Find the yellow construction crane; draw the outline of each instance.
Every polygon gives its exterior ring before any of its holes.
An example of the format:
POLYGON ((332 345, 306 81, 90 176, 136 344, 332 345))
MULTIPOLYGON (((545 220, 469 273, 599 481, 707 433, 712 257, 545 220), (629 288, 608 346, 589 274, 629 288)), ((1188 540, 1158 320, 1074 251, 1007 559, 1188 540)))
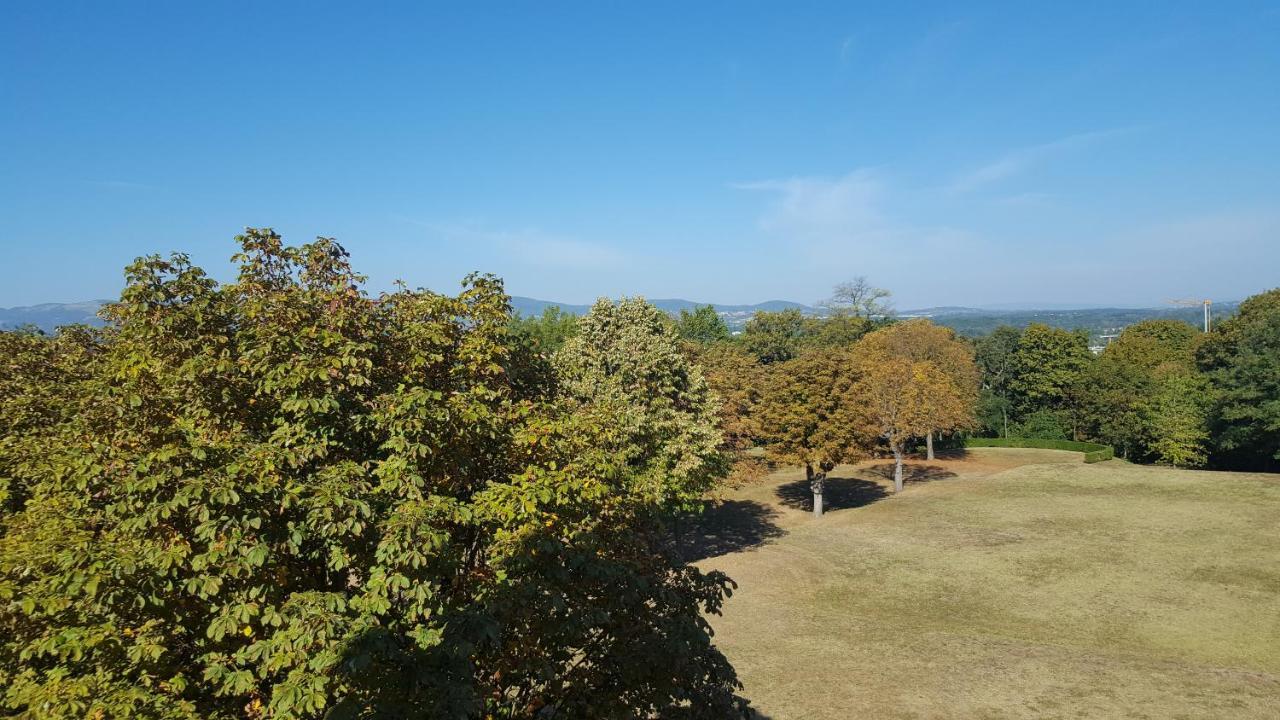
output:
POLYGON ((1203 306, 1204 320, 1204 333, 1210 332, 1211 326, 1211 307, 1212 301, 1208 299, 1199 300, 1195 299, 1180 299, 1178 300, 1166 300, 1169 304, 1188 307, 1203 306))

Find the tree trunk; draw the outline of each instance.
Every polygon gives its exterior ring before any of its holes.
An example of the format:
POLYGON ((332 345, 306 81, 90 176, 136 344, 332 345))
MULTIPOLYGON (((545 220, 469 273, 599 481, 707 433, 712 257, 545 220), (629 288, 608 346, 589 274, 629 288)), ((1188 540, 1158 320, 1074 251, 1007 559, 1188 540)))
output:
POLYGON ((900 443, 894 442, 891 445, 895 460, 894 480, 895 494, 903 491, 903 450, 900 443))
POLYGON ((1008 440, 1009 436, 1008 425, 1007 408, 1001 407, 1002 411, 1004 434, 1004 438, 1008 440))
POLYGON ((823 500, 822 495, 825 473, 815 474, 811 463, 806 463, 806 477, 810 484, 813 495, 813 514, 815 518, 821 518, 823 514, 823 500))
POLYGON ((931 461, 935 460, 933 438, 934 434, 931 430, 927 435, 927 439, 926 443, 927 447, 927 460, 931 461))

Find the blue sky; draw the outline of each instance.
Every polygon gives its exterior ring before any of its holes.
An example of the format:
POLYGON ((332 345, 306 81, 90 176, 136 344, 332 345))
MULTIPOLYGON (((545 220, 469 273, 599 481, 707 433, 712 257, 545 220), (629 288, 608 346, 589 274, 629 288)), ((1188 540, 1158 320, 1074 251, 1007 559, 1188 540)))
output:
POLYGON ((125 264, 139 254, 184 250, 219 278, 230 278, 231 238, 246 225, 274 227, 295 243, 321 235, 338 237, 376 291, 395 279, 450 292, 471 269, 499 273, 511 293, 570 302, 629 293, 731 303, 771 299, 818 300, 835 283, 861 274, 894 291, 898 305, 1037 303, 1154 305, 1171 296, 1237 299, 1280 283, 1280 3, 1015 3, 958 8, 952 3, 357 3, 31 2, 7 0, 0 13, 0 306, 116 296, 125 264))

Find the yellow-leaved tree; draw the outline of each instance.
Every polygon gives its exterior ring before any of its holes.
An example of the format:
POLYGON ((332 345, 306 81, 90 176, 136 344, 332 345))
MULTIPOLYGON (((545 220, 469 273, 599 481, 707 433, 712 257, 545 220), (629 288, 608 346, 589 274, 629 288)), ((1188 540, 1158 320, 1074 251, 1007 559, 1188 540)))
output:
POLYGON ((929 413, 931 425, 917 434, 926 438, 927 460, 934 460, 933 438, 935 434, 952 431, 971 426, 978 397, 979 375, 972 346, 956 337, 954 331, 922 318, 897 323, 868 334, 858 344, 858 355, 864 358, 871 355, 900 358, 909 362, 928 362, 951 381, 955 397, 938 398, 939 406, 929 413))

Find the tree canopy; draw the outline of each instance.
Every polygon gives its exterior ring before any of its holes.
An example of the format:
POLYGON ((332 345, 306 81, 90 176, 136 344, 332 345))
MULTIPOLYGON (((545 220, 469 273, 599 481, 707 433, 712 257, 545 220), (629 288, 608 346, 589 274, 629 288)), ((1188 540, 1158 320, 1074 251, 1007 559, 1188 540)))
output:
MULTIPOLYGON (((971 345, 959 340, 951 329, 936 325, 926 319, 913 319, 890 325, 869 334, 858 343, 856 351, 861 367, 865 368, 876 363, 896 359, 913 363, 926 363, 950 380, 949 386, 935 385, 929 386, 938 392, 937 407, 924 409, 924 415, 935 424, 922 433, 928 444, 928 459, 933 460, 933 433, 948 432, 972 426, 974 410, 978 396, 979 372, 974 360, 974 351, 971 345)), ((919 370, 915 373, 921 380, 932 379, 932 374, 919 370)))
POLYGON ((756 412, 765 383, 764 367, 758 363, 755 357, 737 344, 718 343, 704 346, 697 346, 694 361, 703 369, 709 386, 719 399, 719 426, 723 434, 725 445, 730 449, 741 450, 750 447, 759 433, 759 424, 756 412))
POLYGON ((597 448, 626 465, 634 493, 651 494, 655 501, 695 502, 724 471, 719 450, 722 438, 716 423, 717 403, 699 367, 688 360, 670 320, 663 312, 639 298, 624 298, 616 303, 600 299, 579 322, 579 331, 554 357, 565 395, 573 402, 575 415, 594 417, 609 431, 597 438, 597 448))
POLYGON ((290 248, 270 230, 243 234, 237 280, 220 286, 183 256, 143 258, 129 267, 122 297, 105 311, 111 324, 101 332, 72 330, 50 338, 6 334, 0 473, 5 477, 0 560, 0 708, 23 717, 523 718, 554 710, 556 717, 719 717, 744 711, 732 668, 712 644, 704 614, 716 612, 731 586, 726 577, 683 565, 669 553, 660 519, 715 478, 713 404, 698 373, 682 364, 672 331, 640 303, 600 309, 581 334, 597 341, 601 325, 611 325, 634 349, 578 343, 585 359, 565 361, 564 389, 521 382, 520 364, 542 362, 512 345, 508 299, 496 278, 473 274, 456 297, 406 289, 369 298, 340 245, 328 239, 290 248))
POLYGON ((1081 381, 1088 391, 1083 394, 1088 431, 1092 437, 1105 437, 1125 458, 1179 465, 1201 465, 1205 460, 1207 434, 1204 429, 1207 398, 1206 387, 1194 370, 1193 349, 1200 333, 1185 322, 1169 320, 1148 320, 1127 327, 1105 349, 1086 371, 1081 381))
POLYGON ((1012 409, 1011 386, 1014 370, 1014 359, 1022 331, 1007 325, 1001 325, 988 335, 974 339, 975 361, 980 375, 980 394, 977 413, 983 426, 993 433, 1007 437, 1009 433, 1009 415, 1012 409))
POLYGON ((1079 405, 1080 382, 1093 359, 1088 347, 1088 339, 1085 335, 1039 324, 1032 324, 1024 330, 1013 356, 1013 375, 1010 381, 1013 403, 1021 415, 1027 415, 1036 411, 1056 412, 1074 423, 1079 405))
POLYGON ((692 312, 682 308, 676 321, 677 331, 680 337, 687 340, 700 343, 710 343, 728 340, 731 335, 728 327, 712 305, 697 306, 692 312))
POLYGON ((1206 373, 1214 394, 1210 418, 1212 441, 1227 464, 1233 467, 1274 470, 1280 468, 1280 288, 1247 298, 1240 306, 1237 315, 1219 324, 1198 352, 1199 365, 1206 373))
POLYGON ((577 316, 563 311, 557 306, 547 306, 539 316, 514 316, 511 321, 511 328, 516 338, 526 343, 528 347, 536 352, 549 355, 557 350, 577 332, 577 316))
POLYGON ((849 401, 850 391, 856 378, 848 350, 841 349, 815 349, 791 360, 769 366, 757 409, 759 433, 768 456, 776 462, 803 466, 817 494, 821 494, 821 483, 825 475, 838 464, 867 456, 867 444, 849 401))
POLYGON ((848 315, 868 320, 883 319, 893 314, 893 308, 889 300, 892 294, 889 290, 872 286, 865 276, 859 276, 850 281, 837 284, 834 289, 830 298, 822 302, 822 305, 838 315, 848 315))
POLYGON ((862 415, 862 424, 887 443, 895 459, 895 490, 902 491, 902 468, 907 442, 913 438, 927 437, 936 432, 972 427, 978 380, 972 347, 956 339, 950 330, 936 326, 926 320, 914 320, 886 327, 869 334, 854 347, 853 360, 858 376, 851 399, 862 415))
POLYGON ((779 362, 791 359, 799 353, 802 340, 806 330, 806 322, 800 310, 793 308, 776 312, 759 311, 745 324, 741 339, 745 347, 763 363, 779 362))

